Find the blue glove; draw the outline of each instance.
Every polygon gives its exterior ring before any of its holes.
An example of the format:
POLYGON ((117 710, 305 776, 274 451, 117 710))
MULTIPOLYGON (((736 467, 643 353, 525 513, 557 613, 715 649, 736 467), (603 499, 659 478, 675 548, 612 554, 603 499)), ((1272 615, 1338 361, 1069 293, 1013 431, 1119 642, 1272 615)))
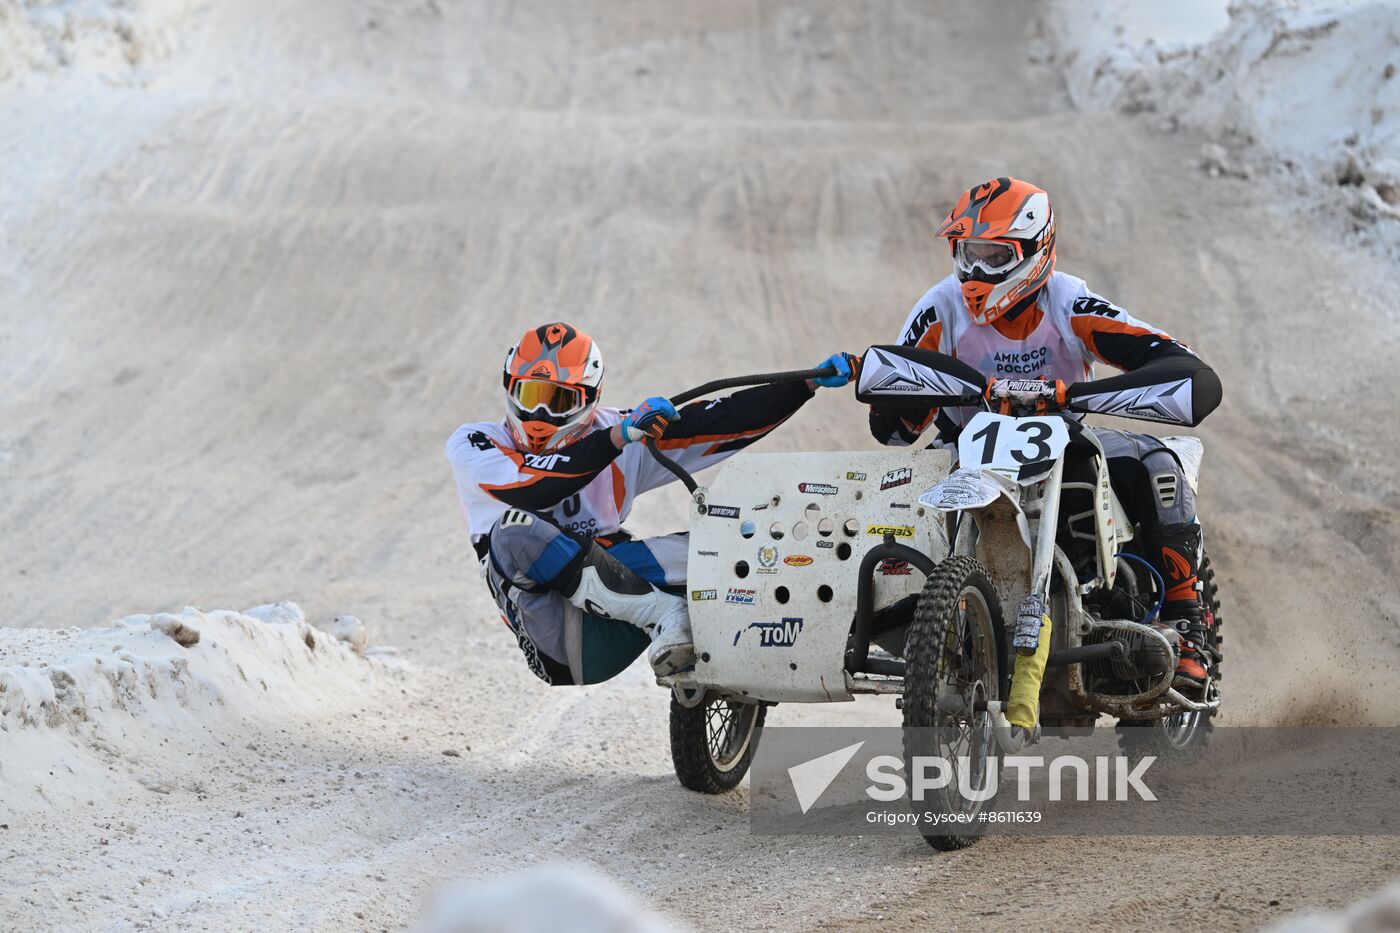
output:
POLYGON ((822 362, 815 368, 835 367, 836 371, 834 375, 813 379, 814 384, 822 387, 837 388, 847 385, 854 377, 854 369, 858 359, 849 353, 837 352, 822 362))
POLYGON ((634 442, 646 438, 659 439, 671 422, 678 417, 676 409, 668 399, 654 396, 649 398, 625 415, 620 425, 622 435, 625 442, 634 442))

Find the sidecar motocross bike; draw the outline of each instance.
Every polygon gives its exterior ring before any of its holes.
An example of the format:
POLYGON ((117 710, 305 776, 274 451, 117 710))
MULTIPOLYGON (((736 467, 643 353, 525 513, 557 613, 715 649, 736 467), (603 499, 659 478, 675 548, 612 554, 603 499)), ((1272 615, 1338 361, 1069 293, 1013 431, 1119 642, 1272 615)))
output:
MULTIPOLYGON (((692 491, 687 592, 696 652, 695 667, 658 681, 671 688, 671 746, 676 773, 684 787, 711 794, 737 787, 754 755, 768 705, 850 701, 858 694, 893 694, 902 708, 907 757, 915 733, 963 756, 976 784, 993 756, 1016 753, 1039 739, 1041 727, 1088 731, 1102 714, 1114 717, 1124 751, 1188 755, 1205 741, 1219 706, 1220 612, 1213 570, 1204 556, 1199 569, 1209 680, 1193 697, 1172 686, 1180 651, 1178 633, 1152 625, 1166 585, 1134 547, 1134 531, 1111 488, 1103 450, 1093 433, 1042 407, 1042 412, 978 413, 962 430, 956 450, 903 448, 861 452, 744 454, 726 463, 706 489, 652 447, 652 453, 692 491), (1072 453, 1091 461, 1092 481, 1066 482, 1065 465, 1072 453)), ((945 355, 908 347, 876 346, 864 355, 856 395, 863 403, 984 406, 985 380, 974 368, 945 355)), ((1198 438, 1164 437, 1194 489, 1204 448, 1198 438)), ((721 381, 679 396, 677 403, 732 386, 811 378, 815 371, 721 381)), ((925 835, 935 849, 957 849, 976 842, 976 835, 925 835)), ((985 805, 950 795, 932 806, 969 816, 985 805)), ((1118 398, 1112 413, 1133 410, 1118 398)))

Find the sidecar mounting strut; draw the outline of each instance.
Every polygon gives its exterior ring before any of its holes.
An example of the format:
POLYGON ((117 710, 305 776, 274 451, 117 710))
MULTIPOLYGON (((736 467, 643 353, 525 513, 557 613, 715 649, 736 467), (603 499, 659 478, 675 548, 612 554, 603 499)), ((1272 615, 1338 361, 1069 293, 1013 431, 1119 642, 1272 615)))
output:
POLYGON ((903 561, 915 567, 927 577, 932 574, 936 563, 925 554, 909 546, 896 543, 892 535, 885 535, 883 542, 865 553, 858 570, 856 612, 851 646, 848 652, 847 670, 853 673, 873 673, 889 675, 903 675, 903 661, 899 662, 897 671, 891 668, 891 662, 881 659, 874 659, 877 663, 873 664, 869 654, 874 613, 873 580, 875 569, 882 560, 891 559, 903 561))

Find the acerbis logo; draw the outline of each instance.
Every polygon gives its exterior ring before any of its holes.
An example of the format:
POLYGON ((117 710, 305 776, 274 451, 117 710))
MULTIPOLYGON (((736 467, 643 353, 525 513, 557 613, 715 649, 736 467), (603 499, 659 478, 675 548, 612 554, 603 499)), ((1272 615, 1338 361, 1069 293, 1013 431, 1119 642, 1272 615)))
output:
POLYGON ((873 524, 867 527, 866 534, 870 536, 883 537, 887 534, 897 538, 910 538, 914 536, 914 529, 910 526, 877 525, 873 524))

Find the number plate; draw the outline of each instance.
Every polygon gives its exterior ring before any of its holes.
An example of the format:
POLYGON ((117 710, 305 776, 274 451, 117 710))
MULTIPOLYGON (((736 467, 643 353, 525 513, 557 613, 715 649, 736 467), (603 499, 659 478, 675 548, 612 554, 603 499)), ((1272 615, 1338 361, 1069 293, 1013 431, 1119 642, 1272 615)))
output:
POLYGON ((1067 425, 1061 417, 1013 417, 982 412, 974 416, 962 432, 958 442, 959 468, 988 470, 1016 479, 1026 466, 1059 459, 1070 439, 1067 425))

